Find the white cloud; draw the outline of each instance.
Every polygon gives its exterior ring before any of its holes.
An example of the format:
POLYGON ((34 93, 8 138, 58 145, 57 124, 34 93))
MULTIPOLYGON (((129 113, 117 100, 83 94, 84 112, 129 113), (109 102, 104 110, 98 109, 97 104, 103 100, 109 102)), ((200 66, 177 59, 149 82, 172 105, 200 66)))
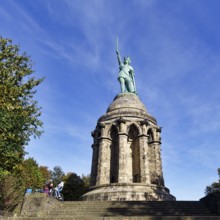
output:
POLYGON ((10 1, 11 5, 12 4, 11 8, 12 6, 16 11, 17 16, 18 16, 21 18, 19 19, 20 23, 20 28, 24 29, 23 30, 23 31, 27 31, 29 33, 38 32, 42 32, 43 30, 35 18, 28 12, 20 6, 18 2, 14 1, 10 1))
POLYGON ((220 157, 219 145, 219 141, 213 140, 212 144, 208 141, 204 140, 202 144, 199 144, 190 149, 189 150, 190 155, 191 159, 200 164, 200 166, 207 167, 213 169, 217 169, 217 168, 219 165, 218 161, 220 157))

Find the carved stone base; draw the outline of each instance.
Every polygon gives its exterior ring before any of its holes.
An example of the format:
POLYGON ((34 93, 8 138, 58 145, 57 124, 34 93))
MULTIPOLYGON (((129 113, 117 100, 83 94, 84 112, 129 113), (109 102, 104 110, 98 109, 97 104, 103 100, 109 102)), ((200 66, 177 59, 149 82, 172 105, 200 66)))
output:
POLYGON ((25 196, 22 205, 21 212, 21 216, 30 217, 41 217, 45 212, 50 210, 58 201, 54 198, 49 196, 44 193, 32 193, 34 194, 29 194, 25 196))
POLYGON ((136 184, 122 184, 116 183, 118 184, 103 185, 99 187, 95 187, 89 192, 84 195, 83 196, 83 200, 86 201, 175 201, 176 199, 174 196, 169 193, 169 189, 165 187, 160 187, 152 185, 140 184, 134 183, 136 184))

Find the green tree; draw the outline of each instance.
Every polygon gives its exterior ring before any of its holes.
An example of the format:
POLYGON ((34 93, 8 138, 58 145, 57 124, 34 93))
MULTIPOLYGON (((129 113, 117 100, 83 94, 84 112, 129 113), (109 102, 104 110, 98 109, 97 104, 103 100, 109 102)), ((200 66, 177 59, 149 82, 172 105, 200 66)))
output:
POLYGON ((206 195, 218 192, 220 192, 220 168, 218 168, 218 174, 219 178, 218 182, 214 182, 209 186, 206 187, 205 192, 206 195))
POLYGON ((86 187, 84 182, 81 177, 74 173, 67 173, 63 179, 65 183, 64 186, 63 190, 62 192, 64 196, 64 200, 67 201, 77 201, 81 200, 81 196, 86 193, 87 188, 86 187))
POLYGON ((0 184, 0 210, 11 211, 13 211, 16 206, 20 203, 21 203, 24 195, 25 189, 24 183, 22 177, 16 173, 13 174, 1 175, 0 178, 1 179, 0 184))
POLYGON ((36 161, 32 158, 27 158, 29 159, 24 160, 22 167, 22 177, 25 184, 25 188, 40 189, 42 189, 44 184, 44 178, 36 161))
POLYGON ((82 179, 87 190, 89 189, 91 176, 90 175, 90 174, 86 175, 82 175, 82 179))
POLYGON ((65 174, 60 166, 55 166, 52 171, 51 177, 52 177, 53 182, 54 186, 57 186, 63 178, 65 174))
POLYGON ((11 211, 22 198, 23 196, 26 183, 24 179, 24 175, 23 164, 25 152, 25 147, 28 143, 31 136, 38 137, 40 136, 42 132, 39 127, 42 127, 42 123, 39 118, 41 109, 37 106, 37 102, 33 98, 36 91, 35 89, 44 79, 36 79, 30 75, 33 73, 32 66, 32 62, 29 56, 25 53, 20 52, 19 46, 13 45, 11 39, 5 39, 0 36, 0 208, 11 211))
POLYGON ((51 171, 47 169, 49 168, 46 166, 40 166, 39 169, 43 177, 44 181, 44 182, 48 182, 51 178, 51 171))
POLYGON ((33 99, 34 95, 36 92, 35 87, 41 83, 43 79, 36 79, 30 75, 33 73, 32 66, 32 62, 29 56, 25 53, 21 53, 20 49, 17 45, 13 45, 11 39, 5 39, 0 36, 0 159, 0 167, 2 168, 2 172, 13 172, 22 161, 25 154, 25 145, 27 145, 32 135, 35 137, 40 136, 42 132, 39 128, 43 125, 39 117, 41 113, 40 109, 37 105, 37 101, 33 99))

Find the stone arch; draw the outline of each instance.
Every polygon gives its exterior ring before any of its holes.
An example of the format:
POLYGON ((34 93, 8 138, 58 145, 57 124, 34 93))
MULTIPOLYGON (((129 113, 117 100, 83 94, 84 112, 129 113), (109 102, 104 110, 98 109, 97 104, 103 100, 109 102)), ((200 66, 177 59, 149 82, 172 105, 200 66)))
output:
POLYGON ((115 136, 118 136, 118 127, 116 125, 112 124, 110 127, 109 125, 108 136, 111 140, 113 140, 117 137, 115 136))
POLYGON ((135 183, 141 182, 141 174, 140 157, 140 149, 139 138, 140 130, 139 130, 137 125, 136 124, 132 124, 129 126, 128 135, 128 144, 130 145, 132 161, 132 174, 133 182, 137 182, 135 183))
POLYGON ((101 129, 97 130, 96 136, 96 140, 97 139, 101 137, 101 130, 99 130, 101 129))
POLYGON ((119 163, 119 149, 118 132, 118 128, 114 125, 112 125, 109 130, 109 136, 111 141, 110 142, 110 183, 117 183, 118 181, 119 163))
POLYGON ((142 130, 139 124, 135 122, 131 122, 133 123, 128 124, 127 128, 127 132, 128 134, 131 127, 135 127, 138 132, 138 135, 142 134, 142 130))
POLYGON ((160 135, 161 129, 160 127, 150 126, 148 127, 147 128, 147 133, 149 137, 149 141, 147 142, 160 141, 161 141, 161 139, 160 135))
POLYGON ((150 127, 147 132, 148 138, 148 143, 153 143, 151 142, 155 141, 155 137, 153 127, 150 127))
POLYGON ((159 132, 158 127, 150 126, 147 132, 148 136, 148 147, 149 145, 148 152, 149 162, 150 180, 151 184, 159 185, 161 186, 164 184, 162 174, 161 175, 160 170, 163 169, 159 167, 159 164, 161 160, 159 154, 160 156, 160 148, 158 144, 158 140, 160 141, 159 137, 157 133, 159 132))

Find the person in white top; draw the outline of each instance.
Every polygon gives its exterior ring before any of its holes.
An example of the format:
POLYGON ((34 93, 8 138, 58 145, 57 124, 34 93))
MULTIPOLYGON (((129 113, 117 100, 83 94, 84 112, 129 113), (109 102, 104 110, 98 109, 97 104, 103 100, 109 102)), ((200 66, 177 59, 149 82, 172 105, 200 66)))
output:
POLYGON ((64 186, 64 182, 62 180, 57 186, 56 188, 55 186, 55 190, 54 188, 55 192, 56 198, 59 198, 60 197, 60 193, 62 190, 64 186))

